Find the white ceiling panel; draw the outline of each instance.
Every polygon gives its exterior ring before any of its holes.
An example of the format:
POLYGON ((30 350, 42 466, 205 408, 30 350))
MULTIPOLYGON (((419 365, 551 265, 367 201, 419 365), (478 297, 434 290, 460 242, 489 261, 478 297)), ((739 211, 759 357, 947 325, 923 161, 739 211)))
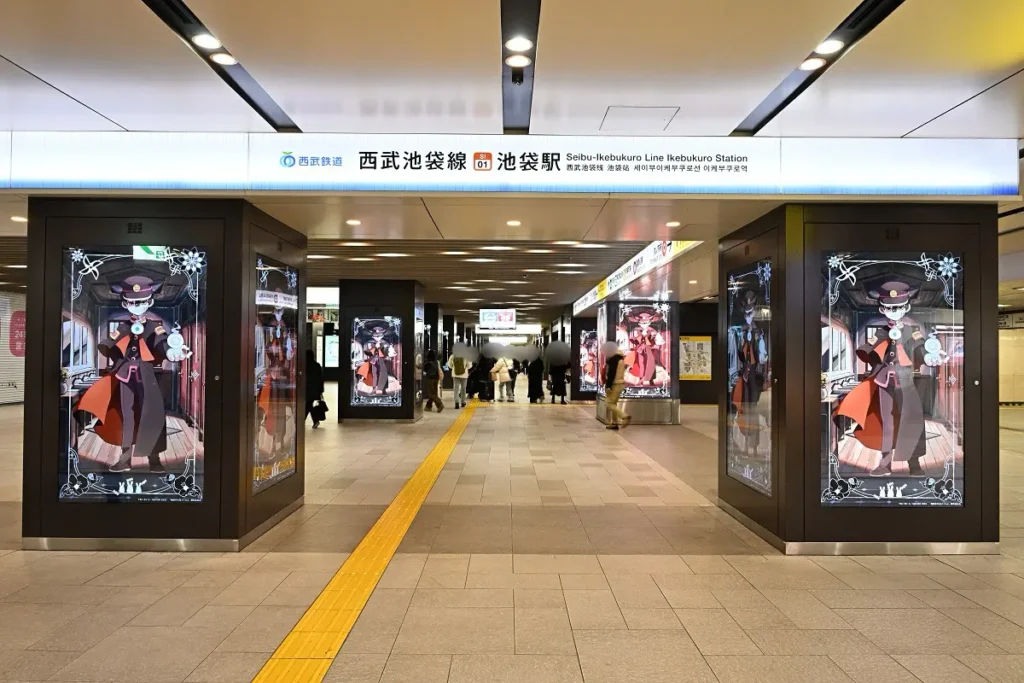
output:
POLYGON ((0 130, 111 131, 121 130, 119 127, 62 93, 5 60, 0 59, 0 130))
POLYGON ((470 240, 583 240, 607 201, 603 198, 594 199, 544 198, 502 199, 446 198, 424 198, 428 211, 445 239, 470 240), (520 221, 520 226, 508 226, 507 221, 520 221))
POLYGON ((714 239, 743 225, 778 205, 778 202, 767 202, 756 200, 673 199, 647 199, 613 198, 606 205, 586 236, 587 240, 605 240, 710 239, 714 239), (669 223, 679 223, 670 227, 669 223))
MULTIPOLYGON (((268 131, 273 130, 153 13, 140 0, 23 0, 0 3, 0 54, 127 129, 142 131, 268 131)), ((47 121, 50 111, 32 108, 40 113, 40 124, 26 126, 37 130, 54 128, 47 121)), ((68 126, 74 129, 80 128, 70 116, 68 126)), ((97 123, 92 130, 106 129, 97 123)))
POLYGON ((227 2, 223 0, 189 0, 189 6, 222 41, 304 132, 317 132, 498 134, 502 131, 500 3, 476 0, 360 2, 325 0, 227 2))
MULTIPOLYGON (((656 135, 728 135, 857 4, 856 0, 790 0, 786 2, 709 2, 705 0, 562 0, 542 3, 531 127, 531 134, 599 135, 608 107, 679 107, 678 113, 661 129, 643 117, 635 117, 640 127, 635 131, 616 129, 615 134, 656 135)), ((629 117, 618 117, 623 126, 629 117)))
POLYGON ((258 208, 311 238, 349 240, 377 239, 384 240, 419 240, 442 239, 419 197, 339 197, 335 196, 270 198, 253 196, 249 198, 258 208), (356 225, 348 225, 349 220, 360 222, 356 225))
MULTIPOLYGON (((1024 3, 1019 0, 942 0, 930 2, 905 2, 760 132, 764 135, 802 136, 901 137, 1024 67, 1024 43, 1019 32, 1024 20, 1024 3)), ((987 109, 948 125, 957 137, 1007 137, 1009 122, 1004 108, 989 114, 987 109)), ((995 96, 981 105, 998 108, 1000 103, 995 96)), ((1014 130, 1021 134, 1019 106, 1014 130)), ((935 127, 932 134, 940 135, 942 127, 935 127)), ((1013 93, 1002 95, 1012 99, 1013 93)))
POLYGON ((1018 73, 961 105, 914 131, 911 135, 917 137, 949 137, 953 138, 978 137, 983 130, 986 137, 1007 138, 1024 138, 1024 73, 1018 73))

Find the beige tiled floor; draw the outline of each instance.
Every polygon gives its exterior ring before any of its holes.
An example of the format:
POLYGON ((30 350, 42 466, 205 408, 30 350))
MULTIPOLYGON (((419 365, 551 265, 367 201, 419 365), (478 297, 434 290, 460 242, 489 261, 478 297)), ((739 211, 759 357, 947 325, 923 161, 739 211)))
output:
MULTIPOLYGON (((1002 557, 906 558, 785 558, 712 505, 716 491, 715 415, 707 408, 685 409, 683 427, 634 427, 615 434, 599 428, 589 408, 496 406, 478 411, 325 680, 352 683, 584 682, 861 683, 1024 682, 1024 411, 1002 412, 1002 557)), ((331 424, 307 433, 307 505, 241 554, 41 553, 16 551, 20 532, 20 409, 0 407, 0 425, 9 436, 0 463, 10 475, 0 495, 0 680, 225 682, 250 680, 451 423, 456 411, 428 415, 417 425, 331 424)))

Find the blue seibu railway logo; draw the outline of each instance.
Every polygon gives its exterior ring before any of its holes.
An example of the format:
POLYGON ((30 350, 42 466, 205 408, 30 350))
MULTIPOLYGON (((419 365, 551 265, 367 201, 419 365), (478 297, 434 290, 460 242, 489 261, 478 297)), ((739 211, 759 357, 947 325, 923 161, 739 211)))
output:
POLYGON ((296 159, 291 152, 282 152, 282 155, 280 159, 280 165, 286 168, 290 168, 296 165, 296 159))

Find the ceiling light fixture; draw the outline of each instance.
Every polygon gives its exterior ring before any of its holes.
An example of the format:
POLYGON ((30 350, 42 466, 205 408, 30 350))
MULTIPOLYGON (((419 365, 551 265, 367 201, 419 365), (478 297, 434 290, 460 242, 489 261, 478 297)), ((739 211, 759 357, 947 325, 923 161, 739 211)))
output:
POLYGON ((440 253, 443 255, 461 256, 469 254, 469 252, 461 251, 444 251, 440 253))
POLYGON ((492 283, 495 281, 491 279, 478 279, 474 282, 481 283, 492 283))
POLYGON ((556 293, 552 292, 539 292, 536 294, 543 295, 553 295, 556 293))
POLYGON ((370 257, 352 257, 347 260, 357 262, 369 262, 374 261, 377 259, 370 257))
POLYGON ((528 249, 526 253, 537 254, 549 254, 554 253, 554 250, 548 249, 528 249))
POLYGON ((820 57, 812 57, 803 61, 799 67, 800 70, 805 71, 814 71, 825 65, 826 61, 820 57))
POLYGON ((395 258, 406 257, 410 255, 406 253, 394 252, 384 252, 375 254, 380 257, 391 258, 395 258))
POLYGON ((528 56, 520 54, 513 54, 505 59, 505 63, 512 68, 524 68, 530 65, 532 61, 528 56))
POLYGON ((216 37, 208 33, 200 33, 195 35, 191 39, 192 43, 199 47, 210 50, 222 48, 222 43, 216 37))
POLYGON ((21 223, 27 223, 28 219, 24 216, 14 215, 15 216, 11 216, 10 220, 14 222, 21 223))
POLYGON ((307 259, 312 260, 317 260, 330 259, 334 257, 330 255, 312 254, 307 255, 307 259))
POLYGON ((225 52, 218 52, 210 55, 210 59, 219 65, 226 66, 236 65, 237 61, 233 56, 225 52))
POLYGON ((338 246, 349 247, 369 247, 373 245, 367 242, 343 242, 338 246))
POLYGON ((844 41, 834 38, 829 38, 820 43, 814 50, 815 53, 819 55, 831 55, 837 53, 845 47, 844 41))
POLYGON ((1001 308, 1009 307, 1009 304, 998 304, 998 307, 1001 308))
POLYGON ((578 263, 574 263, 570 262, 571 263, 564 263, 554 264, 555 266, 565 268, 584 268, 588 267, 587 264, 578 263))
POLYGON ((575 275, 584 274, 584 271, 566 270, 564 271, 556 271, 556 274, 565 275, 575 275))
POLYGON ((516 249, 513 247, 502 245, 492 245, 490 246, 485 246, 481 247, 482 250, 493 251, 512 251, 516 249))
POLYGON ((518 281, 501 281, 505 284, 516 285, 520 285, 527 284, 526 281, 522 281, 516 280, 518 281))
POLYGON ((361 221, 357 219, 348 219, 347 221, 346 219, 346 224, 352 226, 356 226, 361 225, 361 221))
POLYGON ((482 258, 469 258, 464 260, 465 262, 476 263, 493 263, 498 262, 498 259, 482 258))
POLYGON ((541 273, 548 272, 544 269, 526 269, 522 272, 527 273, 541 273))
POLYGON ((607 248, 607 244, 591 242, 589 243, 585 242, 580 244, 576 245, 576 248, 589 249, 600 249, 607 248))
POLYGON ((687 284, 694 285, 698 284, 698 281, 696 280, 689 280, 687 284))
POLYGON ((575 246, 581 243, 578 241, 556 241, 551 244, 562 246, 575 246))
POLYGON ((675 228, 680 226, 682 224, 678 221, 670 221, 665 224, 667 228, 675 228))
POLYGON ((517 227, 521 226, 521 222, 517 220, 510 220, 506 222, 506 225, 510 227, 517 227))
POLYGON ((9 265, 5 266, 8 268, 15 269, 26 269, 27 265, 22 264, 19 264, 15 265, 9 265))
POLYGON ((523 36, 516 36, 505 42, 505 47, 511 51, 516 52, 524 52, 531 49, 534 45, 531 40, 523 36))

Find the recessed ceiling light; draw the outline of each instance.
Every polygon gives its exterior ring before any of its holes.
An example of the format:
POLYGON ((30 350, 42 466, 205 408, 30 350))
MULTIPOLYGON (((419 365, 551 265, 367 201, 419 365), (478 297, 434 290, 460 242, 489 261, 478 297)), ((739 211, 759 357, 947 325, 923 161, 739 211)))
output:
POLYGON ((369 262, 374 261, 377 259, 370 257, 352 257, 347 260, 357 262, 369 262))
POLYGON ((349 247, 367 247, 374 246, 370 243, 366 242, 361 242, 355 241, 357 242, 343 242, 338 246, 349 247))
POLYGON ((518 280, 514 281, 503 281, 504 284, 516 285, 520 285, 527 284, 526 281, 523 281, 518 280))
POLYGON ((694 285, 698 284, 698 281, 696 280, 689 280, 687 284, 694 285))
POLYGON ((481 283, 492 283, 495 281, 491 279, 478 279, 474 282, 481 283))
POLYGON ((537 254, 549 254, 554 253, 554 250, 548 249, 528 249, 526 253, 537 254))
POLYGON ((1009 307, 1009 304, 998 304, 999 309, 1000 308, 1009 307))
POLYGON ((551 244, 562 246, 575 246, 581 243, 577 241, 556 241, 551 244))
POLYGON ((585 242, 580 244, 576 245, 577 248, 588 249, 600 249, 607 248, 607 245, 602 243, 588 242, 590 243, 585 242))
POLYGON ((228 66, 237 64, 237 60, 231 55, 225 52, 218 52, 210 55, 210 59, 216 63, 224 66, 228 66))
POLYGON ((536 294, 543 295, 553 295, 556 293, 552 292, 539 292, 536 294))
POLYGON ((444 251, 440 253, 443 255, 452 255, 457 256, 468 255, 469 252, 461 251, 444 251))
POLYGON ((524 68, 530 65, 532 61, 528 56, 520 54, 513 54, 505 59, 505 63, 512 68, 524 68))
POLYGON ((504 291, 504 288, 498 287, 490 287, 485 289, 487 290, 485 291, 504 291))
POLYGON ((514 52, 524 52, 531 49, 533 46, 533 42, 529 39, 523 36, 515 36, 504 43, 506 48, 514 52))
POLYGON ((462 286, 445 286, 444 289, 455 290, 461 291, 466 289, 466 287, 462 286))
POLYGON ((556 274, 565 275, 573 275, 584 274, 584 271, 566 270, 564 271, 556 271, 556 274))
POLYGON ((472 309, 458 309, 459 312, 476 312, 472 309))
POLYGON ((1017 291, 1024 291, 1024 287, 1015 287, 1014 290, 1017 291))
POLYGON ((482 258, 469 258, 464 260, 465 262, 478 263, 491 263, 498 262, 498 259, 482 258))
POLYGON ((837 53, 845 47, 845 43, 841 40, 833 38, 829 38, 820 43, 814 50, 815 53, 821 55, 831 55, 837 53))
POLYGON ((544 269, 526 269, 522 272, 527 273, 539 273, 548 272, 544 269))
POLYGON ((470 286, 474 284, 473 282, 463 281, 458 281, 460 282, 455 282, 452 284, 466 286, 470 286))
POLYGON ((510 297, 515 298, 520 298, 529 297, 532 295, 526 294, 511 294, 510 297))
POLYGON ((222 47, 222 43, 214 36, 208 33, 200 33, 195 35, 191 38, 192 42, 199 47, 212 50, 222 47))
POLYGON ((512 251, 516 249, 513 247, 502 245, 492 245, 480 247, 482 250, 493 251, 512 251))
POLYGON ((818 69, 825 65, 826 61, 822 58, 818 57, 812 57, 803 61, 799 67, 800 70, 805 71, 813 71, 818 69))
POLYGON ((26 269, 27 265, 22 264, 19 264, 15 265, 9 265, 5 266, 8 268, 15 269, 26 269))
POLYGON ((577 263, 573 263, 565 263, 553 264, 558 267, 569 268, 583 268, 588 267, 587 264, 577 263))
POLYGON ((482 299, 476 298, 468 298, 470 299, 465 299, 464 302, 469 303, 482 301, 482 299))
POLYGON ((361 225, 361 221, 357 219, 349 219, 345 221, 347 225, 352 226, 356 226, 361 225))
POLYGON ((21 223, 27 223, 28 219, 27 218, 22 216, 14 215, 15 216, 11 216, 10 220, 14 222, 21 223))
POLYGON ((521 222, 518 220, 510 220, 506 222, 506 225, 510 227, 517 227, 521 226, 521 222))
POLYGON ((392 258, 406 257, 410 255, 406 253, 394 252, 384 252, 376 254, 378 257, 392 258))
POLYGON ((307 255, 307 259, 311 260, 315 260, 330 259, 334 257, 329 255, 313 254, 307 255))
POLYGON ((671 228, 675 228, 680 226, 682 224, 678 221, 670 221, 665 224, 665 226, 671 228))

